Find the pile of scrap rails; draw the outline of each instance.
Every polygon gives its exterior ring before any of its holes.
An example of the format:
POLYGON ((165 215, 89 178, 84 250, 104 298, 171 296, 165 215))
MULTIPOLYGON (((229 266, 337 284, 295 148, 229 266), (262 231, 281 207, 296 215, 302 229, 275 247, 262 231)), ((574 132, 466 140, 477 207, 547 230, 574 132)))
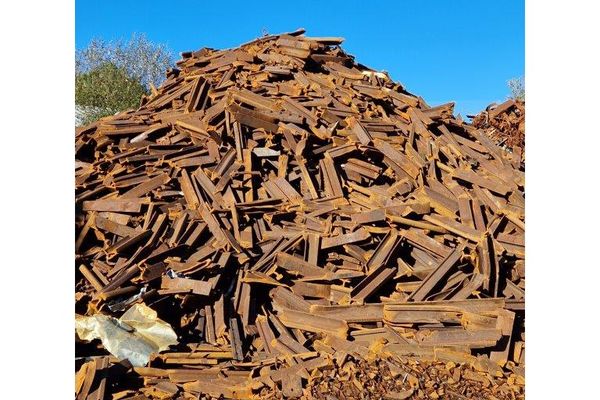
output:
POLYGON ((520 157, 524 164, 525 160, 525 105, 524 101, 514 99, 510 99, 500 104, 492 104, 479 114, 472 116, 473 126, 485 132, 493 141, 506 150, 515 154, 514 157, 520 157))
POLYGON ((341 37, 306 37, 301 31, 262 37, 233 49, 186 52, 160 87, 141 100, 140 108, 108 117, 76 130, 76 399, 319 398, 449 398, 524 399, 524 173, 519 156, 505 152, 482 131, 453 117, 453 103, 432 107, 384 74, 361 65, 341 49, 341 37))

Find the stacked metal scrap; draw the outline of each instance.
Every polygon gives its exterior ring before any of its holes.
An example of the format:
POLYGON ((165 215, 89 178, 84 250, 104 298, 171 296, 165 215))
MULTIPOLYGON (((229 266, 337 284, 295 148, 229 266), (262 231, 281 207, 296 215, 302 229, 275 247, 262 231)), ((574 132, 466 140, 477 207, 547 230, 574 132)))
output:
POLYGON ((375 391, 370 381, 405 373, 402 384, 379 386, 397 398, 472 398, 473 392, 497 399, 524 398, 524 175, 519 162, 498 148, 483 132, 453 117, 453 104, 431 107, 387 76, 357 63, 340 48, 341 38, 306 38, 301 31, 260 38, 231 50, 204 49, 184 54, 163 85, 142 101, 140 108, 109 117, 76 131, 76 307, 78 325, 76 398, 80 399, 215 398, 287 397, 320 398, 337 387, 331 380, 352 382, 352 397, 375 391), (377 379, 366 362, 387 365, 377 379), (116 340, 113 331, 127 339, 116 340))
POLYGON ((515 156, 524 160, 525 136, 525 102, 518 100, 511 99, 499 105, 494 104, 489 106, 485 110, 473 117, 473 126, 484 131, 495 142, 501 147, 509 149, 515 156))

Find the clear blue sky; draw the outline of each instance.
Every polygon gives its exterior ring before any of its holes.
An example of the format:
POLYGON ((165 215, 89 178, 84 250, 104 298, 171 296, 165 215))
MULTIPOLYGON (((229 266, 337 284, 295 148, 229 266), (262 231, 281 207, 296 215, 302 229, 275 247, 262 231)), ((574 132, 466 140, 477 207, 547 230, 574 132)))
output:
POLYGON ((234 47, 261 35, 263 31, 274 33, 294 30, 300 27, 307 28, 307 36, 340 36, 346 38, 342 48, 355 56, 357 61, 375 69, 388 71, 394 80, 401 82, 411 92, 421 96, 431 105, 452 101, 456 101, 456 111, 464 115, 477 112, 490 103, 504 100, 509 92, 506 83, 508 79, 524 75, 524 0, 495 0, 363 1, 233 1, 222 1, 76 0, 76 48, 85 47, 93 37, 108 39, 128 38, 134 32, 145 33, 150 40, 167 44, 178 58, 180 52, 204 47, 221 48, 234 47))

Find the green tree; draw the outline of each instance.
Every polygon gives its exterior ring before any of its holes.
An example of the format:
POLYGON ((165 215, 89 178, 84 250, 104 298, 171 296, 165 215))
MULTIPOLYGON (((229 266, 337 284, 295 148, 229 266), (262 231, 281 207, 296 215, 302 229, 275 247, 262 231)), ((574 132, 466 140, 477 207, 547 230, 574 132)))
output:
POLYGON ((138 106, 142 95, 146 94, 146 90, 139 81, 129 76, 123 68, 120 68, 111 63, 106 63, 95 68, 89 72, 78 74, 75 81, 75 101, 81 113, 81 123, 87 124, 104 116, 114 114, 120 111, 138 106))
POLYGON ((149 93, 152 86, 159 87, 165 78, 165 71, 174 64, 172 53, 167 46, 150 42, 145 35, 134 34, 128 41, 122 40, 110 42, 100 39, 93 39, 87 47, 76 52, 76 124, 87 124, 101 117, 139 106, 141 95, 149 93))

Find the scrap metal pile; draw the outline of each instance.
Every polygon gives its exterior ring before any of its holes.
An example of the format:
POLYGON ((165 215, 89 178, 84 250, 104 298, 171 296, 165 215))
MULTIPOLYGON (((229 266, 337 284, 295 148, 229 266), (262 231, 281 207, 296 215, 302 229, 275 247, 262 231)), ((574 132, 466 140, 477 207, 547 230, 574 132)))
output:
POLYGON ((387 76, 357 63, 340 48, 341 38, 309 38, 301 31, 260 38, 235 49, 219 51, 210 49, 184 53, 161 87, 142 100, 140 108, 106 118, 76 131, 76 261, 77 363, 76 395, 77 399, 261 398, 362 398, 369 393, 380 393, 382 398, 454 398, 516 399, 524 397, 524 174, 519 161, 500 149, 481 131, 453 117, 453 104, 431 107, 387 76))
POLYGON ((494 104, 490 106, 484 111, 473 117, 473 126, 484 131, 495 142, 500 146, 509 149, 517 156, 524 160, 525 132, 525 102, 518 100, 511 99, 499 105, 494 104))

